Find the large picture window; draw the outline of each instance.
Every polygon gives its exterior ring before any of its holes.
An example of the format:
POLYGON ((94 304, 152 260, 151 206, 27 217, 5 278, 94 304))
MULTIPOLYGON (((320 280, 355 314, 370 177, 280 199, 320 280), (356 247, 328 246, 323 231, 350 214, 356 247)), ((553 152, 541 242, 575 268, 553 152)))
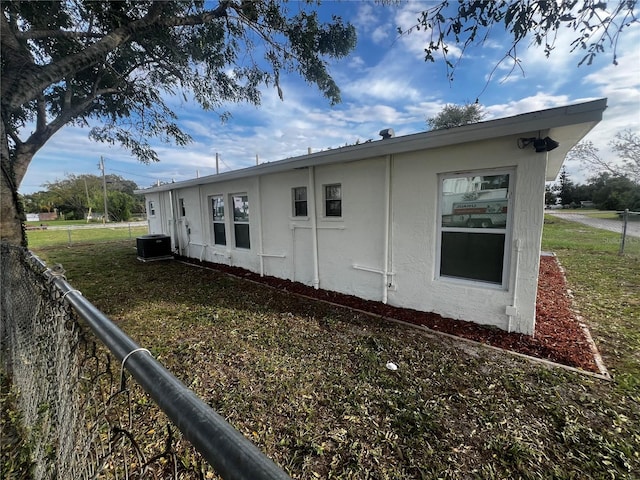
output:
POLYGON ((234 214, 233 218, 234 222, 234 228, 235 246, 238 248, 250 249, 249 209, 248 195, 244 194, 232 195, 234 214))
POLYGON ((440 243, 439 276, 448 277, 505 285, 506 243, 510 228, 509 211, 510 188, 513 172, 507 172, 481 172, 473 174, 442 175, 440 181, 440 202, 441 206, 440 225, 440 243))
POLYGON ((214 244, 219 245, 226 245, 225 215, 224 214, 224 198, 221 196, 216 196, 211 198, 212 206, 213 224, 214 244))

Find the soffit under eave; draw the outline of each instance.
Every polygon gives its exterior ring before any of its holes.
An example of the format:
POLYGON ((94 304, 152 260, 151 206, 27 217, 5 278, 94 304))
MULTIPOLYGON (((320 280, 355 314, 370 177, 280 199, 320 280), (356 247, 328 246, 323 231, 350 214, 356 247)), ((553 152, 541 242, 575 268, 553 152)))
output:
POLYGON ((554 140, 560 143, 560 146, 547 154, 546 181, 555 181, 561 169, 568 152, 588 134, 600 121, 593 121, 591 122, 583 123, 554 128, 550 129, 548 135, 554 140))

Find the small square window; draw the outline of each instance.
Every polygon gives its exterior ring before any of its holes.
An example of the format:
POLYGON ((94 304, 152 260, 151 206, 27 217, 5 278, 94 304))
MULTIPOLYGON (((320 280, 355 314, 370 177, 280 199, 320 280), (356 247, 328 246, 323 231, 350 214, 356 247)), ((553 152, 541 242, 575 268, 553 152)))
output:
POLYGON ((330 217, 342 217, 342 207, 341 188, 341 184, 334 184, 332 185, 325 185, 324 189, 325 197, 325 216, 330 217))
POLYGON ((308 215, 307 204, 307 187, 297 187, 292 189, 293 197, 294 217, 305 217, 308 215))

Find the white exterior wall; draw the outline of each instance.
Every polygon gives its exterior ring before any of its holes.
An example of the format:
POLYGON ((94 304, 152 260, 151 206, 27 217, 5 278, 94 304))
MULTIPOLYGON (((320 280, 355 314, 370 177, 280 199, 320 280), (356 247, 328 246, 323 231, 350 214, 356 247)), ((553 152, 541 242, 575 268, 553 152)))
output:
POLYGON ((160 201, 159 201, 161 193, 150 193, 145 196, 147 219, 149 227, 149 232, 162 232, 162 227, 161 214, 160 201))
POLYGON ((517 313, 512 320, 511 330, 532 335, 535 323, 535 307, 543 215, 544 180, 546 165, 544 153, 535 155, 517 148, 515 138, 477 142, 445 148, 399 155, 394 158, 392 188, 392 269, 394 273, 395 290, 389 292, 389 304, 433 312, 449 318, 461 319, 508 329, 509 319, 505 312, 507 306, 516 306, 517 313), (437 262, 439 251, 439 174, 474 171, 493 168, 514 168, 515 177, 511 237, 508 233, 505 253, 508 257, 507 289, 483 283, 438 277, 437 262), (521 246, 520 261, 516 262, 516 239, 521 246), (514 286, 516 263, 518 267, 517 291, 514 298, 514 286))
POLYGON ((150 232, 173 235, 175 248, 183 255, 212 262, 234 265, 256 272, 313 285, 315 276, 314 248, 317 244, 319 288, 345 293, 367 299, 381 301, 388 295, 388 304, 438 313, 444 316, 509 329, 506 306, 516 306, 517 313, 511 320, 511 331, 533 334, 540 243, 543 220, 543 203, 546 156, 517 148, 516 136, 497 139, 396 155, 391 160, 391 198, 389 249, 390 288, 385 292, 385 213, 386 157, 292 170, 174 190, 171 194, 176 214, 175 232, 171 232, 172 216, 168 192, 147 194, 147 201, 156 201, 156 218, 149 218, 150 232), (438 278, 439 174, 497 168, 512 167, 515 175, 511 237, 507 233, 508 288, 475 282, 438 278), (231 194, 248 194, 251 249, 234 247, 231 194), (227 246, 214 246, 211 205, 212 195, 224 195, 227 246), (324 185, 340 183, 342 187, 342 218, 324 216, 324 185), (293 217, 292 187, 307 186, 309 217, 293 217), (317 243, 314 236, 310 178, 314 179, 317 243), (184 200, 185 217, 179 211, 179 198, 184 200), (516 239, 521 247, 520 259, 516 261, 516 239), (519 275, 515 278, 516 262, 519 275))

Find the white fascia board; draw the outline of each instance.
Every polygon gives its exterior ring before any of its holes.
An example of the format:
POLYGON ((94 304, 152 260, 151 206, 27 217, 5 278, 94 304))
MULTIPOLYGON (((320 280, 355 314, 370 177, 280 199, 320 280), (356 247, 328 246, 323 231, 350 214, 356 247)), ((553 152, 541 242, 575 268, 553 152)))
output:
MULTIPOLYGON (((563 131, 562 127, 581 125, 578 129, 566 129, 565 133, 574 132, 564 136, 561 143, 569 143, 571 148, 592 128, 601 120, 607 98, 587 102, 549 109, 447 129, 425 132, 333 149, 232 171, 164 185, 138 190, 134 193, 144 194, 171 190, 281 172, 290 170, 337 163, 343 163, 414 151, 438 148, 459 144, 539 131, 556 132, 563 131)), ((559 160, 561 165, 568 148, 559 149, 553 157, 552 167, 548 175, 552 174, 559 160)))

